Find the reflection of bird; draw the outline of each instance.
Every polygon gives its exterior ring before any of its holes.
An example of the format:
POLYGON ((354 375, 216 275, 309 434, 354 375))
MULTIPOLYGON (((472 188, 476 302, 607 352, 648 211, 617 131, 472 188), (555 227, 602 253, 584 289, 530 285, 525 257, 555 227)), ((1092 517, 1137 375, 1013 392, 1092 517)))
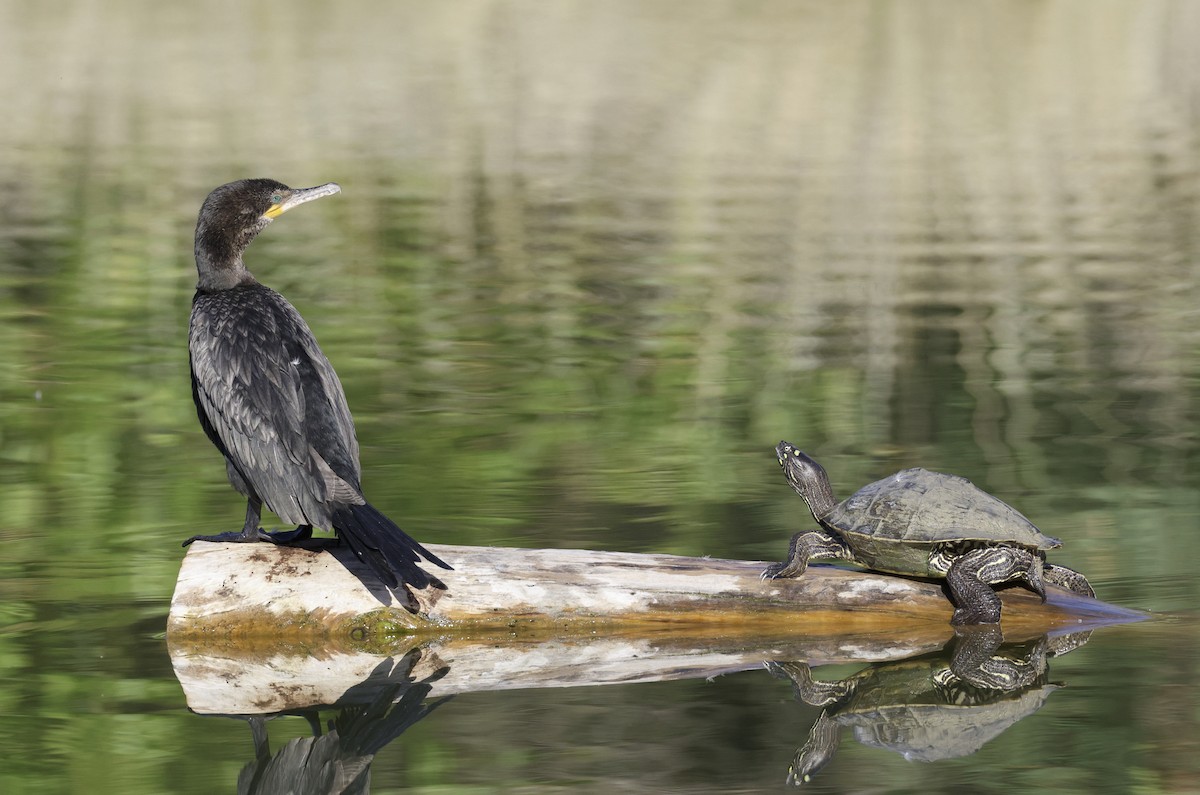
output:
POLYGON ((420 682, 412 682, 411 673, 421 653, 412 651, 394 666, 391 659, 384 660, 366 680, 346 691, 343 700, 372 694, 368 701, 340 705, 327 733, 322 737, 318 709, 310 708, 299 712, 311 725, 314 736, 292 739, 272 758, 264 716, 249 717, 255 748, 255 760, 244 767, 238 779, 238 795, 271 795, 286 793, 290 795, 349 795, 369 792, 371 762, 379 751, 452 697, 446 697, 431 703, 423 703, 431 690, 431 683, 444 676, 448 669, 444 667, 420 682))
POLYGON ((250 719, 257 759, 245 767, 239 777, 238 792, 257 795, 288 793, 295 795, 369 792, 371 761, 380 750, 447 700, 441 699, 429 705, 422 705, 431 688, 424 683, 407 686, 398 684, 385 687, 371 704, 342 708, 331 724, 331 731, 318 737, 319 723, 312 737, 291 739, 273 758, 270 753, 264 719, 260 717, 250 719), (395 705, 391 701, 403 688, 405 693, 395 705))
POLYGON ((334 530, 383 583, 393 588, 402 582, 419 588, 445 585, 416 565, 422 557, 444 568, 451 568, 364 500, 360 484, 359 446, 341 383, 302 317, 285 298, 254 280, 241 259, 246 247, 271 220, 299 204, 341 191, 336 183, 296 190, 272 180, 250 178, 216 188, 201 206, 194 245, 198 279, 191 316, 189 339, 193 395, 203 430, 225 457, 229 481, 249 500, 242 531, 191 537, 184 545, 197 541, 289 543, 309 538, 313 527, 334 530), (262 503, 286 521, 298 525, 294 531, 268 533, 258 526, 262 503))

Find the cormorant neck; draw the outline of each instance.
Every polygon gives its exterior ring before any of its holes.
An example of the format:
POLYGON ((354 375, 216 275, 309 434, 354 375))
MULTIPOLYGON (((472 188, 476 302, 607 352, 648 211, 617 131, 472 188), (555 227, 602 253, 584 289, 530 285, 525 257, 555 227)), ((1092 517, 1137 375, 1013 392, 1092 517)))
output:
POLYGON ((199 268, 199 276, 197 280, 197 289, 204 292, 215 292, 258 283, 253 275, 247 270, 239 259, 234 266, 227 265, 217 268, 207 269, 199 268))
POLYGON ((231 289, 238 286, 255 283, 255 279, 246 268, 243 261, 243 253, 260 231, 270 223, 270 219, 261 217, 248 227, 232 228, 212 223, 202 214, 197 224, 194 251, 198 277, 197 288, 207 292, 231 289))

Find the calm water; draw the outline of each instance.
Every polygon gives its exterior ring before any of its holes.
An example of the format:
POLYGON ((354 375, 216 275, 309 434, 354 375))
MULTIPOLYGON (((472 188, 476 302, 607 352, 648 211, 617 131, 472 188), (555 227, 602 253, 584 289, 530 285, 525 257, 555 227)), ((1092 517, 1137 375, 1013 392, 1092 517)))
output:
MULTIPOLYGON (((781 480, 771 447, 786 437, 820 458, 841 494, 906 465, 957 472, 1013 503, 1066 546, 1055 559, 1086 572, 1104 600, 1170 615, 1169 619, 1094 632, 1086 645, 1052 659, 1037 681, 1046 698, 969 756, 913 762, 845 717, 838 752, 809 786, 818 791, 1192 792, 1200 790, 1200 627, 1197 622, 1200 512, 1200 222, 1200 5, 1178 2, 531 2, 446 3, 0 3, 0 495, 0 790, 7 792, 232 792, 257 751, 247 721, 189 714, 162 632, 185 536, 240 527, 243 507, 195 419, 187 382, 185 330, 194 276, 191 235, 200 200, 217 183, 267 175, 298 186, 337 180, 345 191, 275 223, 250 250, 249 267, 303 311, 342 377, 357 419, 368 495, 420 539, 450 543, 575 547, 776 559, 805 511, 781 480)), ((372 791, 778 792, 821 710, 795 699, 791 684, 756 663, 719 677, 589 687, 462 692, 422 717, 418 689, 393 709, 367 698, 342 714, 333 746, 371 757, 372 791)), ((265 725, 271 754, 318 754, 303 716, 283 716, 265 725)), ((814 668, 817 679, 896 683, 914 670, 843 662, 814 668)), ((948 670, 948 656, 909 664, 948 670)))

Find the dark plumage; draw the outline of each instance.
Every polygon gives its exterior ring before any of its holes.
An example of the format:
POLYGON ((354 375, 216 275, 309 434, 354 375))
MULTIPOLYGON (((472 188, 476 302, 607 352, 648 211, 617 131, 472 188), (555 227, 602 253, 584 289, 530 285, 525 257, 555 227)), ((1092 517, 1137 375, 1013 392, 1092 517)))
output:
POLYGON ((257 282, 244 266, 242 255, 249 243, 273 218, 302 203, 341 191, 335 183, 295 190, 272 180, 250 178, 216 188, 202 204, 194 243, 198 280, 190 321, 189 342, 193 396, 204 432, 225 457, 230 483, 249 500, 242 531, 191 537, 183 545, 196 541, 289 543, 310 538, 312 528, 333 529, 384 584, 394 588, 402 582, 418 588, 445 585, 416 565, 422 558, 446 569, 451 568, 368 503, 362 495, 358 442, 341 383, 301 315, 284 297, 257 282), (285 521, 298 525, 295 531, 267 533, 258 526, 263 503, 285 521))

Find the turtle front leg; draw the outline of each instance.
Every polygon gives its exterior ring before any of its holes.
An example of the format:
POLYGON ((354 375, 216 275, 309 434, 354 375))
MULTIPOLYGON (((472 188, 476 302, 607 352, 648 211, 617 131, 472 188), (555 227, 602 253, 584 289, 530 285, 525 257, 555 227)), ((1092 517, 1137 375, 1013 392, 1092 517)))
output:
POLYGON ((832 759, 838 747, 840 739, 840 725, 825 709, 811 728, 807 741, 802 747, 798 749, 790 766, 786 780, 788 785, 799 786, 809 783, 814 775, 832 759))
POLYGON ((790 541, 787 559, 783 562, 771 565, 761 573, 761 580, 796 577, 805 571, 810 560, 819 559, 852 559, 851 550, 843 541, 832 534, 821 530, 814 530, 795 534, 790 541))
POLYGON ((1095 592, 1084 575, 1070 568, 1046 563, 1044 567, 1044 575, 1046 581, 1067 589, 1077 594, 1093 598, 1095 597, 1095 592))
POLYGON ((819 681, 812 678, 810 666, 803 662, 780 662, 770 661, 764 664, 774 677, 790 679, 796 698, 809 705, 826 707, 812 728, 805 744, 797 750, 788 772, 787 784, 798 786, 808 783, 813 775, 831 760, 838 747, 840 736, 840 725, 829 713, 829 709, 852 694, 856 686, 855 681, 819 681))
POLYGON ((1029 588, 1045 600, 1042 559, 1038 556, 1018 547, 990 547, 971 551, 959 557, 950 565, 946 577, 956 609, 950 623, 955 625, 1000 623, 1001 601, 991 586, 1015 580, 1024 580, 1029 588))

